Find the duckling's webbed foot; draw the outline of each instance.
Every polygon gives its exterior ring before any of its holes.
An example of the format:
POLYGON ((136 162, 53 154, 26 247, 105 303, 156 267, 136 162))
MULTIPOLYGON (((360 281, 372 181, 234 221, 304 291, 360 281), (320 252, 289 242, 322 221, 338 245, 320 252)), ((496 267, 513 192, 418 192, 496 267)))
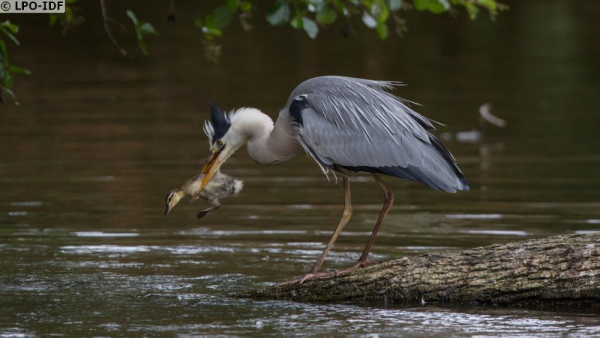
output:
POLYGON ((203 210, 196 215, 196 218, 199 219, 203 217, 209 213, 219 208, 220 206, 221 205, 217 205, 203 210))
POLYGON ((211 207, 211 209, 207 209, 200 212, 196 215, 196 218, 199 219, 206 215, 207 214, 214 209, 212 209, 211 207))

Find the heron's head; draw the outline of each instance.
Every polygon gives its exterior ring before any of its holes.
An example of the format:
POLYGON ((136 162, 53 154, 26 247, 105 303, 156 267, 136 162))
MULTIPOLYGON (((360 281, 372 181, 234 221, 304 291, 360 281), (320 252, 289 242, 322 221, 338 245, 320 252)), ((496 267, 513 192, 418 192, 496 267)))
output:
POLYGON ((169 193, 166 198, 166 208, 165 215, 168 215, 175 205, 179 204, 178 203, 184 195, 184 191, 180 190, 174 190, 170 192, 169 193))
POLYGON ((205 123, 204 130, 210 141, 210 153, 207 162, 200 173, 205 175, 202 181, 199 191, 201 191, 230 156, 249 140, 249 136, 245 130, 240 127, 239 119, 236 119, 236 113, 231 113, 228 115, 212 104, 210 105, 211 113, 211 120, 205 123))

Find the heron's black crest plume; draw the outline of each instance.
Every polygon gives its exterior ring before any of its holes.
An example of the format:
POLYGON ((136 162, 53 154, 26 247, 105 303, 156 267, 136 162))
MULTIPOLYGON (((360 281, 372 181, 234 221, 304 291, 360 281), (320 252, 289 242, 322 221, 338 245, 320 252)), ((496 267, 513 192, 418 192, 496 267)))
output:
POLYGON ((205 125, 205 133, 211 138, 211 142, 214 143, 219 139, 223 137, 231 126, 231 123, 227 115, 212 103, 209 103, 210 107, 210 111, 211 120, 210 125, 205 125))

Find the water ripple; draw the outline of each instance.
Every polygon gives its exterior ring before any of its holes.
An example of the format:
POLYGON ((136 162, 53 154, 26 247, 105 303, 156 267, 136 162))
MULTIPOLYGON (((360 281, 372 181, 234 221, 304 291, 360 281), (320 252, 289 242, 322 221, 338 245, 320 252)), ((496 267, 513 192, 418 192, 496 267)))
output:
POLYGON ((460 230, 461 233, 490 235, 511 236, 527 236, 530 234, 529 233, 525 231, 501 230, 460 230))

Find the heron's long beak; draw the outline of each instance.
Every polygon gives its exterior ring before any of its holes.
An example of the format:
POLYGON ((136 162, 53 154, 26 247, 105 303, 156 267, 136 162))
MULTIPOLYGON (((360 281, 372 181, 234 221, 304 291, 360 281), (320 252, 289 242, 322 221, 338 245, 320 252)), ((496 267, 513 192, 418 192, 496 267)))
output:
POLYGON ((206 174, 201 183, 200 189, 198 191, 198 195, 202 191, 207 184, 218 170, 223 163, 219 158, 219 156, 223 149, 217 149, 213 150, 201 172, 201 174, 206 174))

